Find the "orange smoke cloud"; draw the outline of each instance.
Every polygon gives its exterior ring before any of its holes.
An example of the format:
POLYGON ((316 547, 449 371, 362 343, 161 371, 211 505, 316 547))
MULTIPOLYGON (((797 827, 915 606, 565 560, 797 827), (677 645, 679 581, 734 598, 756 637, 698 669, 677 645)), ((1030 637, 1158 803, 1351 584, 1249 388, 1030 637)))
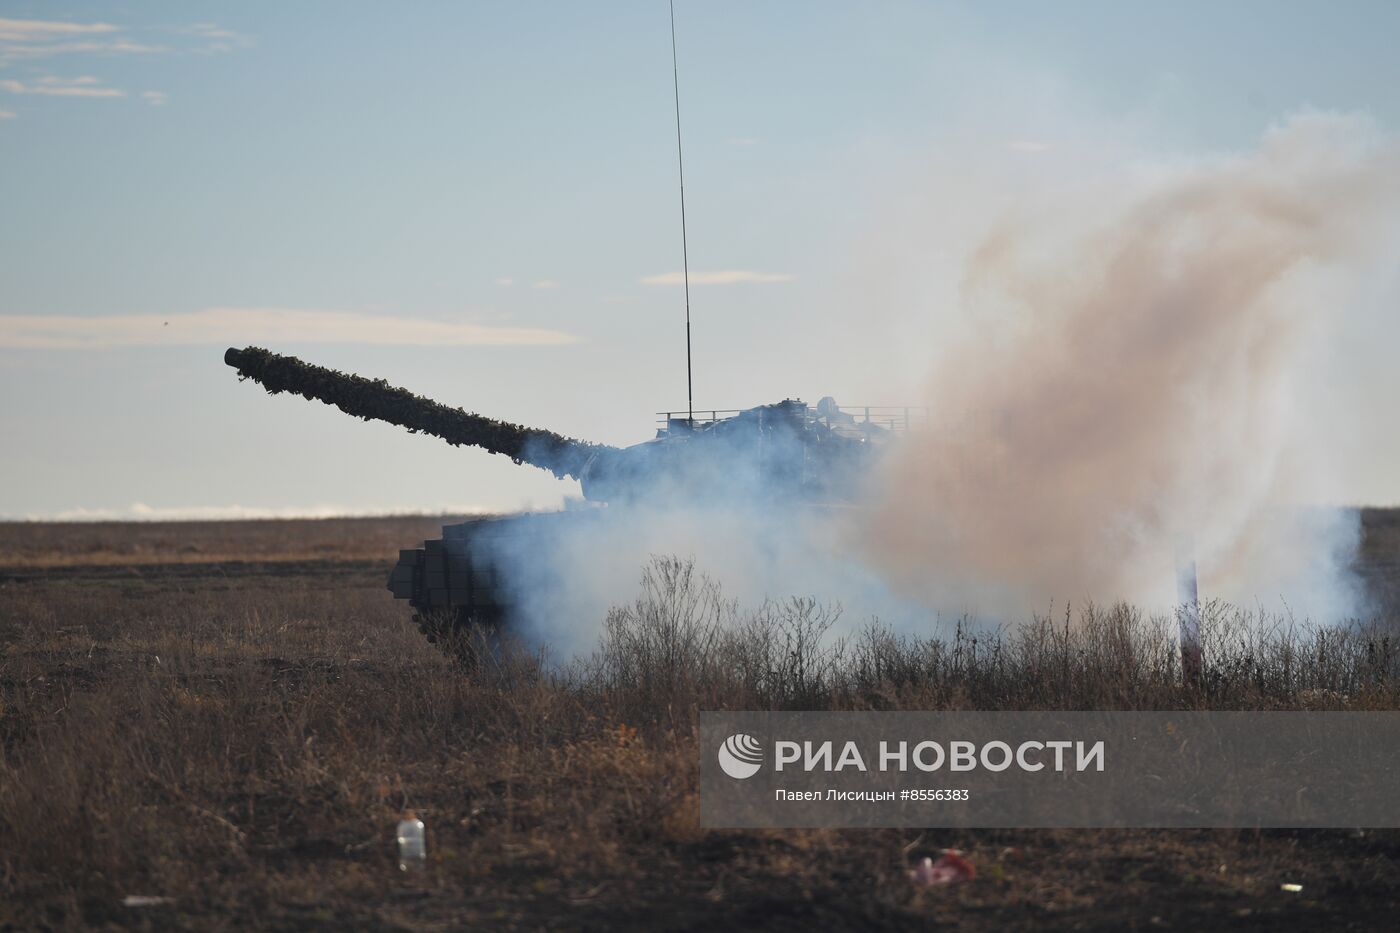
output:
POLYGON ((1289 579, 1314 579, 1322 567, 1332 587, 1353 523, 1296 518, 1327 458, 1309 455, 1292 400, 1313 351, 1342 307, 1349 270, 1373 261, 1383 228, 1394 220, 1400 163, 1394 146, 1359 119, 1309 114, 1272 131, 1253 154, 1159 171, 1154 178, 1106 182, 1055 202, 1050 210, 1002 222, 969 257, 962 289, 962 311, 986 323, 940 358, 927 388, 935 427, 910 442, 890 464, 866 538, 877 564, 905 588, 945 605, 1017 613, 1067 599, 1170 601, 1173 539, 1186 532, 1196 539, 1207 586, 1239 598, 1289 579))

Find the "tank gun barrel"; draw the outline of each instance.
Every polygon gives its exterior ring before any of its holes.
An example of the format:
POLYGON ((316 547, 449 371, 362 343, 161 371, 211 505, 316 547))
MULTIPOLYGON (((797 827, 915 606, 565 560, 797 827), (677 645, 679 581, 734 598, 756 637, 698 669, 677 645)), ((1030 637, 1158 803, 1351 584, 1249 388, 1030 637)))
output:
POLYGON ((261 347, 228 348, 224 362, 237 370, 240 378, 255 380, 270 394, 290 392, 337 407, 347 414, 367 420, 378 420, 408 428, 409 432, 431 434, 455 446, 475 446, 552 472, 556 477, 582 479, 591 462, 601 454, 618 450, 609 446, 580 441, 546 430, 500 421, 434 402, 387 383, 306 363, 294 357, 275 354, 261 347))

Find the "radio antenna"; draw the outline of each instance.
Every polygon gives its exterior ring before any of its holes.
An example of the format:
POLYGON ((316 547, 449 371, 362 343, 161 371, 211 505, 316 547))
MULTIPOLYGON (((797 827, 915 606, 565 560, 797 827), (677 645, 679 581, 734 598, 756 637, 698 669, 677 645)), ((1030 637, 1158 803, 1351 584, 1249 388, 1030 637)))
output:
POLYGON ((688 247, 686 233, 683 160, 681 138, 681 132, 674 8, 674 0, 670 0, 671 35, 673 58, 673 84, 675 103, 682 238, 686 328, 686 358, 687 378, 688 424, 693 427, 693 389, 691 355, 691 332, 688 263, 688 247))

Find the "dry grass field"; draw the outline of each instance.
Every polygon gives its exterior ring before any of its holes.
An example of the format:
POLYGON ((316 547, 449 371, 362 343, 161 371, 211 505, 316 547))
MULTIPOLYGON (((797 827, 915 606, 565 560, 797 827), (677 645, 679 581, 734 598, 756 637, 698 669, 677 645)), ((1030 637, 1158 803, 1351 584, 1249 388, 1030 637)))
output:
MULTIPOLYGON (((0 928, 383 929, 972 929, 1393 929, 1400 904, 1400 831, 703 831, 698 827, 696 722, 698 708, 1318 708, 1387 709, 1400 707, 1400 656, 1386 622, 1346 634, 1279 628, 1267 638, 1243 641, 1226 607, 1209 608, 1208 672, 1201 688, 1184 689, 1163 628, 1122 607, 1030 622, 992 642, 955 633, 941 641, 903 638, 871 626, 844 642, 822 637, 824 609, 800 601, 737 620, 709 583, 674 562, 653 565, 639 593, 621 594, 593 657, 559 671, 520 651, 469 677, 425 641, 383 585, 396 550, 435 535, 442 519, 393 518, 294 522, 0 525, 0 928), (911 862, 956 847, 979 868, 972 883, 918 890, 905 877, 911 862), (415 808, 428 825, 430 862, 410 877, 397 871, 393 834, 400 812, 415 808), (153 906, 123 906, 131 894, 169 899, 153 906)), ((1365 573, 1377 588, 1400 576, 1400 517, 1374 509, 1366 514, 1365 573)))

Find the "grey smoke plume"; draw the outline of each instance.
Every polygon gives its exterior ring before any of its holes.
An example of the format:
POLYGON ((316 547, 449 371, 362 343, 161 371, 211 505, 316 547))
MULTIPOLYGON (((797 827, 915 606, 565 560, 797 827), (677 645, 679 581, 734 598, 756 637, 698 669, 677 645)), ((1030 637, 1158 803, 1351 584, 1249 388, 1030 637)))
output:
POLYGON ((1304 416, 1313 363, 1348 302, 1348 284, 1392 253, 1400 178, 1396 144, 1361 119, 1312 113, 1272 130, 1253 153, 1183 165, 1059 194, 1002 221, 971 255, 961 288, 962 310, 976 324, 938 359, 926 388, 935 427, 905 446, 881 477, 864 540, 871 561, 893 584, 931 605, 1013 617, 1056 600, 1131 600, 1151 606, 1170 605, 1174 541, 1194 537, 1204 592, 1247 603, 1285 600, 1292 609, 1328 619, 1358 610, 1344 567, 1358 530, 1354 513, 1298 508, 1316 501, 1337 450, 1319 449, 1317 426, 1304 416))

